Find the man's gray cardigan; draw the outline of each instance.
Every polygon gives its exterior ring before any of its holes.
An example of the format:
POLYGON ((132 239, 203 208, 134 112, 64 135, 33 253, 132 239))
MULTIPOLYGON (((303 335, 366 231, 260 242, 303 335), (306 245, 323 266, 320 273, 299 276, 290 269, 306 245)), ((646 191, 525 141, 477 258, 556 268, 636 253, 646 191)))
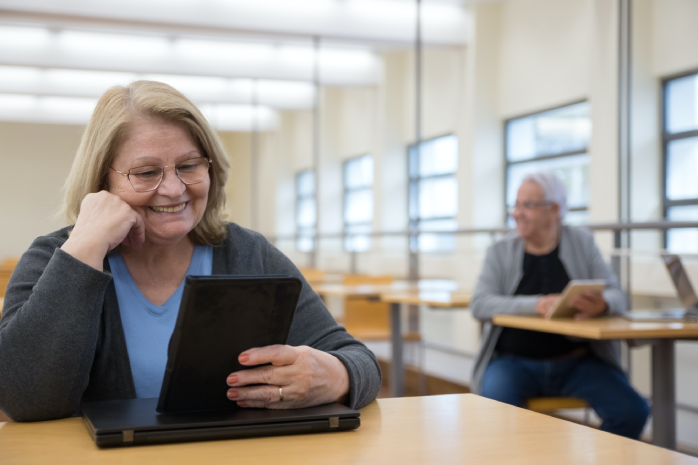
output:
MULTIPOLYGON (((482 271, 474 292, 470 307, 474 317, 485 322, 481 345, 475 361, 471 384, 471 390, 476 393, 481 393, 483 374, 494 354, 497 342, 502 332, 502 327, 491 324, 492 316, 499 314, 536 314, 536 301, 541 296, 515 296, 514 294, 523 275, 524 241, 519 237, 509 237, 492 245, 488 250, 482 271)), ((627 310, 626 298, 619 286, 617 278, 602 257, 594 242, 591 232, 586 229, 562 226, 559 248, 559 256, 568 274, 571 279, 603 279, 606 283, 606 288, 603 294, 608 306, 608 314, 620 314, 627 310)), ((590 341, 591 352, 602 360, 621 369, 619 341, 590 341)))
MULTIPOLYGON (((104 272, 98 271, 59 249, 67 239, 70 228, 65 228, 36 240, 18 263, 7 288, 0 328, 0 409, 15 421, 31 421, 57 419, 78 414, 81 401, 89 401, 136 398, 136 394, 114 285, 107 258, 104 262, 104 272)), ((349 407, 361 408, 375 398, 381 386, 381 373, 375 355, 337 324, 292 262, 259 234, 230 223, 227 228, 227 238, 213 250, 213 274, 288 274, 301 279, 303 287, 288 340, 291 346, 306 345, 333 355, 341 361, 348 371, 350 383, 349 407)))

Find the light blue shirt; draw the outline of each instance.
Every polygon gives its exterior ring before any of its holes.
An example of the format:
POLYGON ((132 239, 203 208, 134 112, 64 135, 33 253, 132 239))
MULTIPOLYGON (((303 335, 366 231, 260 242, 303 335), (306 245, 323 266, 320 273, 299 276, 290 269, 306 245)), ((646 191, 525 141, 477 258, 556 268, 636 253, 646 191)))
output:
MULTIPOLYGON (((113 251, 108 258, 114 281, 136 393, 138 398, 154 398, 159 397, 167 361, 168 345, 176 323, 184 286, 184 279, 172 296, 161 307, 148 301, 137 286, 118 251, 113 251)), ((196 245, 186 275, 211 276, 213 247, 196 245)))

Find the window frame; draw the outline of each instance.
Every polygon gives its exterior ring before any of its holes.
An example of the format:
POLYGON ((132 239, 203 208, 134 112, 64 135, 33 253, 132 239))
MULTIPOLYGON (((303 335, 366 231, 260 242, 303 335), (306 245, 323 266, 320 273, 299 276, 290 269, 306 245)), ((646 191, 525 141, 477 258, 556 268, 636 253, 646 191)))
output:
MULTIPOLYGON (((589 99, 585 98, 546 108, 536 111, 523 114, 513 117, 504 120, 503 133, 503 150, 505 166, 504 171, 504 224, 507 225, 510 216, 509 211, 509 205, 507 205, 507 200, 509 177, 509 167, 513 165, 554 159, 575 156, 589 153, 589 143, 585 149, 566 152, 514 161, 509 161, 508 152, 508 126, 511 121, 533 116, 544 113, 583 103, 590 103, 589 99)), ((589 205, 585 207, 580 207, 568 208, 567 212, 572 212, 589 211, 589 205)))
MULTIPOLYGON (((418 231, 421 233, 430 233, 430 231, 419 231, 419 222, 426 221, 453 220, 457 222, 457 215, 444 217, 431 217, 427 219, 419 217, 419 207, 415 208, 418 213, 417 219, 413 220, 411 216, 411 203, 412 197, 411 193, 413 184, 418 185, 423 180, 452 177, 458 182, 457 176, 458 168, 454 172, 427 176, 418 176, 414 179, 411 175, 411 158, 412 148, 417 144, 413 142, 407 145, 407 207, 408 229, 418 231)), ((409 236, 409 246, 412 251, 416 253, 450 253, 454 250, 445 250, 423 251, 419 248, 418 236, 409 236)), ((421 140, 419 144, 424 144, 441 138, 453 136, 458 140, 457 134, 449 132, 421 140)), ((460 161, 457 152, 456 156, 459 163, 460 161)), ((419 203, 419 194, 417 202, 419 203)), ((444 235, 447 233, 439 233, 444 235)))
MULTIPOLYGON (((668 131, 667 125, 668 111, 667 105, 668 105, 667 93, 668 85, 671 81, 691 76, 698 76, 698 68, 668 76, 661 79, 661 118, 660 125, 662 150, 662 177, 661 181, 662 195, 662 216, 663 220, 668 221, 668 210, 673 207, 688 206, 698 206, 698 198, 693 199, 671 200, 667 196, 668 154, 668 145, 673 141, 695 137, 698 137, 698 129, 671 134, 668 131)), ((663 248, 668 249, 668 240, 669 230, 665 230, 663 234, 663 248)))
POLYGON ((302 250, 297 246, 301 237, 307 237, 300 234, 300 226, 298 220, 299 205, 301 200, 310 198, 314 198, 316 208, 317 210, 317 174, 315 170, 311 168, 302 170, 297 171, 294 178, 295 202, 294 209, 295 207, 294 216, 296 237, 295 244, 296 250, 302 252, 314 252, 317 248, 317 216, 316 216, 314 225, 315 233, 312 237, 313 244, 311 250, 302 250), (308 172, 313 173, 314 179, 314 191, 312 195, 301 196, 298 186, 299 186, 299 180, 300 176, 308 172))
MULTIPOLYGON (((355 252, 346 248, 348 236, 346 236, 347 232, 346 211, 346 205, 347 193, 367 189, 366 187, 355 189, 351 189, 347 187, 346 179, 347 165, 353 161, 358 160, 367 156, 371 157, 374 166, 372 179, 370 187, 373 206, 375 211, 374 187, 375 183, 375 158, 369 153, 363 153, 365 154, 349 157, 342 161, 342 182, 343 186, 342 203, 342 230, 344 235, 343 242, 343 250, 350 253, 355 252)), ((350 226, 358 226, 367 225, 373 227, 374 216, 373 214, 370 221, 366 223, 355 223, 350 226)), ((372 245, 370 242, 367 250, 360 252, 366 252, 371 250, 372 245)))

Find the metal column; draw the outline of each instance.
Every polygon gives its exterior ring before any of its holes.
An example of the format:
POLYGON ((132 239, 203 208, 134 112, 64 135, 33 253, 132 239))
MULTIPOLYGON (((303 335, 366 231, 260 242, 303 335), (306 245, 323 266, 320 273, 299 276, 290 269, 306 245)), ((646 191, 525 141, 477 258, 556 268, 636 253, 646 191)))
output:
POLYGON ((673 450, 676 450, 676 409, 675 386, 675 347, 673 339, 659 339, 652 345, 652 405, 653 427, 653 443, 658 446, 673 450))
POLYGON ((318 268, 318 257, 320 217, 320 208, 319 203, 320 197, 319 193, 320 179, 320 81, 320 52, 321 40, 319 36, 313 36, 314 55, 313 78, 314 89, 315 95, 313 113, 313 152, 312 156, 313 162, 313 169, 315 176, 315 227, 314 246, 311 252, 310 262, 312 268, 318 268))
POLYGON ((391 329, 392 357, 389 384, 391 397, 400 397, 404 396, 404 376, 403 351, 403 344, 401 328, 401 304, 397 303, 391 303, 391 329))

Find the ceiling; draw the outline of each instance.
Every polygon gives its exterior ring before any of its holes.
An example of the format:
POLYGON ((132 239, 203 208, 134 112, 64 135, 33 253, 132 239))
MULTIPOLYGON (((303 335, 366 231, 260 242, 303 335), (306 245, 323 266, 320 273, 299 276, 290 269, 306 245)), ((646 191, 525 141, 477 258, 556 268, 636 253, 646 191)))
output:
MULTIPOLYGON (((274 129, 277 109, 312 108, 315 97, 314 80, 324 86, 368 86, 377 84, 383 77, 379 50, 414 47, 416 25, 416 1, 404 0, 122 0, 117 2, 102 0, 0 0, 0 119, 85 124, 99 95, 112 85, 125 84, 137 79, 153 79, 170 83, 208 111, 211 119, 220 129, 249 130, 253 117, 257 128, 274 129), (49 109, 72 103, 75 111, 62 112, 49 109)), ((460 46, 466 43, 468 28, 468 12, 460 1, 422 1, 421 18, 424 43, 428 46, 460 46)))

